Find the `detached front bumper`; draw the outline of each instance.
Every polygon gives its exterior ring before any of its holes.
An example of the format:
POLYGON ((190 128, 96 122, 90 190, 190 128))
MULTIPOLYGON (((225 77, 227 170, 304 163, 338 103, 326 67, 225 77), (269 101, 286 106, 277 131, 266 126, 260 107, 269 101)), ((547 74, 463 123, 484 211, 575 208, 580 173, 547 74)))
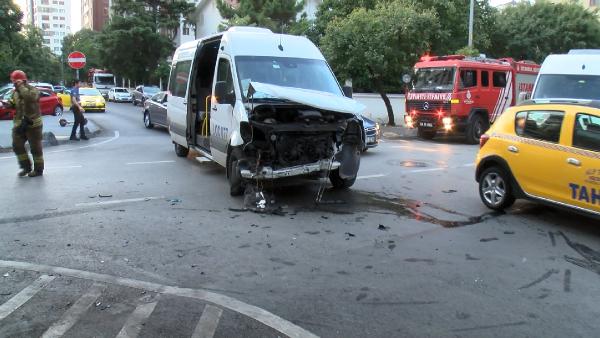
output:
POLYGON ((321 160, 314 163, 280 169, 274 170, 270 167, 264 167, 258 172, 253 172, 248 169, 241 170, 241 176, 246 179, 260 179, 258 180, 283 178, 306 175, 330 169, 333 170, 340 168, 340 162, 334 160, 331 164, 331 168, 329 168, 330 160, 321 160))

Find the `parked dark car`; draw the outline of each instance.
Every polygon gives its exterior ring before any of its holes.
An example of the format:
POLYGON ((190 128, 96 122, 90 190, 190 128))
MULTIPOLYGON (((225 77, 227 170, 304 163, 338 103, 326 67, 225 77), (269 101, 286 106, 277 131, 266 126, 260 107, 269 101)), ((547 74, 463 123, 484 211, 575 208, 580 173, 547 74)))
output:
POLYGON ((154 125, 159 125, 167 128, 167 109, 166 105, 168 97, 167 92, 160 92, 145 101, 144 106, 144 124, 146 128, 150 129, 154 127, 154 125))
POLYGON ((137 87, 136 87, 134 91, 132 93, 132 102, 135 107, 138 103, 143 105, 146 100, 151 98, 155 95, 160 92, 160 88, 159 88, 155 86, 145 86, 141 85, 137 87))
POLYGON ((363 137, 364 137, 363 151, 366 151, 367 149, 376 147, 378 145, 380 137, 380 128, 379 124, 374 121, 362 116, 363 121, 364 133, 363 137))

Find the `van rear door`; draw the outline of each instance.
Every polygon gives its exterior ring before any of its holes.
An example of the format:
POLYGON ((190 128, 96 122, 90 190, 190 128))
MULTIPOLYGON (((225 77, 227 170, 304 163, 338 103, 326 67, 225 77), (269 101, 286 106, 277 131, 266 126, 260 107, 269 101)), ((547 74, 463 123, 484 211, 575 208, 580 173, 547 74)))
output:
POLYGON ((167 104, 169 128, 172 140, 181 145, 188 147, 187 134, 186 132, 187 128, 186 119, 187 121, 187 112, 188 86, 192 61, 191 59, 182 59, 173 61, 169 83, 169 99, 167 104))

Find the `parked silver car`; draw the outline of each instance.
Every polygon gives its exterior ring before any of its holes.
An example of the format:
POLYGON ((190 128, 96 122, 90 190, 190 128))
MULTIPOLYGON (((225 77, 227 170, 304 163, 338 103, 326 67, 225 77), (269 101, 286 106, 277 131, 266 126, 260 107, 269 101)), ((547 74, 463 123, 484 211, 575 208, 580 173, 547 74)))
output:
POLYGON ((136 87, 134 91, 132 93, 132 102, 135 107, 138 103, 143 105, 146 100, 151 98, 156 94, 160 92, 160 88, 155 86, 147 86, 141 85, 136 87))

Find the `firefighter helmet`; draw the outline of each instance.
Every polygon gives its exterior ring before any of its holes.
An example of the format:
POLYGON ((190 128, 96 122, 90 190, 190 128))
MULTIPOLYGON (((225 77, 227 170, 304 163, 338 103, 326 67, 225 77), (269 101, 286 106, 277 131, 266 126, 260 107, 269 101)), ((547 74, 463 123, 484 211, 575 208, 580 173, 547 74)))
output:
POLYGON ((26 81, 27 79, 26 73, 20 70, 16 70, 11 73, 10 78, 12 82, 19 80, 26 81))

